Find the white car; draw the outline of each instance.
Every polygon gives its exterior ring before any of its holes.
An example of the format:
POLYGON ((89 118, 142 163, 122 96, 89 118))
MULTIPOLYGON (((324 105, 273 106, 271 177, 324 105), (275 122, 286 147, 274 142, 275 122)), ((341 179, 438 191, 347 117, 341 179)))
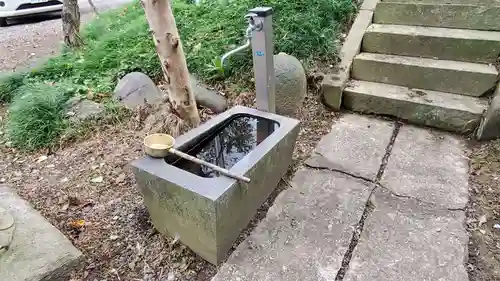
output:
POLYGON ((4 26, 7 25, 6 18, 11 18, 24 16, 36 14, 54 12, 62 10, 63 5, 61 1, 53 0, 0 0, 0 26, 4 26))

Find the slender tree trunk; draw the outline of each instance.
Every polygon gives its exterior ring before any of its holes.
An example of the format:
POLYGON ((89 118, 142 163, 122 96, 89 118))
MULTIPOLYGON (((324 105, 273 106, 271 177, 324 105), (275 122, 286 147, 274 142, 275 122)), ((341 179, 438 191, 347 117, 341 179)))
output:
POLYGON ((199 126, 200 119, 196 104, 195 97, 189 82, 189 74, 183 49, 180 39, 172 9, 170 0, 142 0, 142 4, 151 30, 161 64, 165 79, 169 89, 169 98, 175 111, 185 120, 186 120, 194 126, 199 126))
POLYGON ((98 10, 95 5, 94 6, 93 0, 88 0, 88 2, 91 7, 94 14, 97 15, 99 14, 98 10))
POLYGON ((80 15, 78 3, 78 0, 63 0, 62 21, 63 27, 64 41, 67 46, 74 48, 81 46, 83 42, 82 41, 79 34, 80 28, 80 15))

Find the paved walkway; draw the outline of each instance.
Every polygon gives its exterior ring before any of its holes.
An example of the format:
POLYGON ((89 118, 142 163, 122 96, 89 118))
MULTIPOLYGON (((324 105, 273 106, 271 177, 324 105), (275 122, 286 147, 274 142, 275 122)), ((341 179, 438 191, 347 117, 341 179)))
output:
POLYGON ((467 257, 468 236, 464 227, 465 214, 463 210, 468 200, 468 161, 465 155, 465 144, 462 139, 445 133, 352 114, 345 114, 333 127, 331 132, 323 138, 304 168, 295 175, 291 188, 280 194, 264 219, 247 239, 241 243, 221 268, 212 281, 328 281, 333 280, 362 281, 468 281, 468 276, 464 264, 467 257))

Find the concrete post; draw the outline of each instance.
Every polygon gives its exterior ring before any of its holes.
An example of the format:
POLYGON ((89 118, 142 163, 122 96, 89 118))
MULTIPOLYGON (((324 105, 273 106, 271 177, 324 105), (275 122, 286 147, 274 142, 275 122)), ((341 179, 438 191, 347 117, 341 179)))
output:
POLYGON ((272 7, 257 7, 249 11, 254 23, 255 27, 252 33, 252 37, 251 41, 252 47, 254 72, 256 92, 256 99, 257 109, 275 114, 275 81, 273 55, 274 48, 273 43, 272 12, 272 7))

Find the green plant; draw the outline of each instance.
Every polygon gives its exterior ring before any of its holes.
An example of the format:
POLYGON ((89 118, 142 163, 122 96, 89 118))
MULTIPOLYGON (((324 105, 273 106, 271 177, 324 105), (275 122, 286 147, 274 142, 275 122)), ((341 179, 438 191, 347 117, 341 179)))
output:
POLYGON ((51 145, 56 137, 65 129, 67 123, 64 114, 65 104, 69 97, 69 93, 67 89, 72 88, 65 85, 52 86, 44 83, 25 85, 19 89, 20 94, 15 97, 10 107, 6 128, 7 138, 14 146, 28 150, 32 150, 51 145))
POLYGON ((3 74, 0 78, 0 103, 7 103, 11 101, 14 97, 18 88, 22 86, 24 82, 24 79, 26 75, 25 73, 14 73, 12 74, 3 74))

